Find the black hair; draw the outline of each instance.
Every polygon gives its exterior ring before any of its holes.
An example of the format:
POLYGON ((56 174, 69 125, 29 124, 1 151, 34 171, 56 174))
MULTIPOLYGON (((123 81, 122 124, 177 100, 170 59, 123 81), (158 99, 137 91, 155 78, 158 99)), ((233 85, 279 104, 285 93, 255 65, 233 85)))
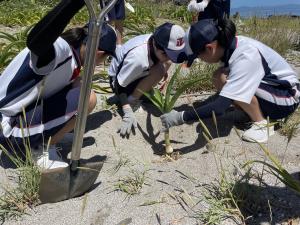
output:
POLYGON ((219 32, 218 32, 219 34, 217 38, 218 42, 222 47, 226 48, 230 47, 230 46, 236 35, 236 27, 234 23, 229 19, 224 17, 223 19, 218 19, 217 26, 219 32))
POLYGON ((148 41, 150 56, 150 57, 155 65, 156 64, 159 62, 159 60, 156 56, 155 54, 154 45, 156 45, 156 42, 153 35, 152 34, 148 41))
POLYGON ((75 49, 79 48, 82 44, 85 38, 87 37, 88 33, 87 29, 84 27, 76 27, 78 28, 73 28, 68 30, 61 34, 61 36, 64 40, 68 42, 68 44, 72 46, 75 49))

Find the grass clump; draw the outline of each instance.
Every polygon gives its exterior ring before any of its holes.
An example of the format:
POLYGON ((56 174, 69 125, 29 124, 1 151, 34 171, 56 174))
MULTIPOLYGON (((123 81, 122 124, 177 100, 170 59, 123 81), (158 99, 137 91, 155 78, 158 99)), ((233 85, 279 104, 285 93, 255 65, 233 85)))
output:
POLYGON ((115 164, 111 170, 112 173, 115 174, 123 167, 126 166, 128 166, 131 162, 127 155, 123 155, 121 151, 117 149, 116 143, 114 138, 112 135, 112 140, 114 149, 116 152, 118 156, 118 160, 116 164, 115 164))
POLYGON ((36 4, 34 1, 30 0, 23 0, 25 1, 17 0, 7 0, 5 1, 1 1, 0 4, 0 24, 7 26, 17 26, 15 25, 26 26, 31 25, 38 22, 47 11, 51 9, 49 5, 41 4, 36 4))
POLYGON ((14 155, 10 154, 7 150, 0 146, 2 150, 17 167, 15 174, 16 175, 15 184, 10 186, 2 186, 4 193, 0 198, 0 221, 4 222, 9 219, 16 219, 20 217, 25 214, 28 209, 33 207, 39 204, 39 198, 38 194, 40 181, 41 173, 40 169, 33 163, 33 159, 28 155, 31 155, 30 148, 26 148, 26 159, 24 160, 15 154, 14 155))
POLYGON ((197 85, 191 85, 187 88, 186 89, 184 93, 188 93, 187 94, 199 92, 215 90, 211 80, 213 72, 217 69, 217 65, 204 63, 202 62, 198 62, 200 63, 194 63, 187 74, 181 73, 178 77, 175 84, 174 83, 175 89, 176 89, 182 86, 182 85, 190 80, 197 80, 197 85))
POLYGON ((0 221, 3 222, 9 219, 15 219, 25 214, 27 209, 39 204, 39 198, 38 194, 40 177, 40 173, 39 169, 35 166, 30 166, 28 165, 24 167, 17 170, 17 180, 15 188, 9 187, 3 187, 5 194, 0 197, 0 221))
POLYGON ((238 204, 242 202, 242 200, 240 197, 243 193, 234 193, 235 188, 239 183, 238 181, 234 181, 227 178, 223 172, 220 180, 203 186, 203 197, 202 204, 207 206, 202 210, 195 212, 194 217, 204 224, 220 224, 223 220, 227 219, 231 219, 240 223, 244 221, 245 219, 240 209, 238 204))
POLYGON ((271 162, 270 163, 265 161, 257 160, 252 160, 248 161, 245 165, 246 166, 250 165, 254 163, 260 164, 265 166, 267 171, 274 176, 288 187, 295 191, 295 192, 300 193, 300 182, 294 178, 293 177, 287 170, 285 170, 281 162, 271 153, 269 149, 262 144, 258 143, 260 147, 271 162))
POLYGON ((298 109, 281 124, 281 129, 279 130, 280 134, 284 135, 285 136, 288 138, 288 142, 294 137, 296 136, 299 131, 300 121, 300 110, 298 109))
POLYGON ((276 196, 270 193, 268 188, 269 186, 263 182, 259 174, 259 172, 253 173, 251 167, 247 167, 249 168, 241 174, 233 176, 223 170, 221 173, 220 179, 208 184, 202 186, 203 191, 203 196, 200 202, 204 206, 201 210, 195 211, 193 216, 203 224, 217 225, 224 221, 232 221, 236 224, 248 224, 258 216, 262 216, 263 215, 272 219, 271 211, 272 213, 272 207, 278 208, 280 207, 279 202, 276 196))
POLYGON ((252 17, 249 19, 243 21, 243 25, 238 27, 238 33, 247 36, 251 37, 264 43, 275 50, 280 54, 284 56, 289 49, 293 49, 299 40, 299 34, 300 30, 299 25, 300 19, 296 18, 292 18, 288 16, 271 16, 273 17, 264 18, 252 17))
MULTIPOLYGON (((55 1, 41 0, 5 0, 0 2, 0 24, 7 26, 30 26, 36 23, 50 10, 60 1, 54 0, 55 1)), ((88 12, 85 6, 80 12, 75 15, 71 22, 72 25, 77 24, 85 24, 88 20, 88 12)))
POLYGON ((30 31, 32 27, 33 26, 28 26, 28 27, 21 29, 19 32, 12 34, 6 32, 0 31, 0 73, 11 61, 20 51, 26 47, 26 42, 27 36, 30 31))
POLYGON ((135 12, 133 13, 128 13, 125 20, 124 21, 124 28, 126 28, 126 39, 128 39, 135 36, 143 34, 153 33, 156 27, 156 21, 151 11, 148 7, 143 7, 139 5, 135 5, 135 12))
POLYGON ((146 170, 141 171, 137 170, 131 170, 131 171, 130 175, 120 179, 119 180, 114 186, 115 187, 115 191, 119 191, 123 192, 127 194, 127 197, 130 197, 134 195, 139 194, 142 188, 145 184, 146 178, 146 170))

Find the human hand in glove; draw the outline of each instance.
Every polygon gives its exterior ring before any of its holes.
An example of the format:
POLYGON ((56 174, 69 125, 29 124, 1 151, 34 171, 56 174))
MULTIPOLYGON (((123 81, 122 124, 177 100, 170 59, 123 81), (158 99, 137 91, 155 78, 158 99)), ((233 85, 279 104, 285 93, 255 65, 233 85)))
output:
POLYGON ((171 127, 174 126, 182 125, 184 123, 183 116, 183 112, 178 112, 174 110, 171 111, 171 112, 164 114, 161 116, 160 117, 163 127, 161 131, 164 132, 171 127))
POLYGON ((129 136, 131 132, 132 129, 133 133, 134 134, 135 134, 135 130, 137 127, 137 121, 134 113, 132 109, 129 105, 123 107, 123 113, 124 113, 121 126, 118 131, 123 139, 125 137, 129 138, 129 136))

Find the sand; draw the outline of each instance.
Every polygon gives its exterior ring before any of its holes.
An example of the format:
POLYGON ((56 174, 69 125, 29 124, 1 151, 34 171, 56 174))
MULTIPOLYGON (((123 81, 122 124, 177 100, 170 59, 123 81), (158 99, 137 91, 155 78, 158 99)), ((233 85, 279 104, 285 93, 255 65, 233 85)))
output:
MULTIPOLYGON (((86 132, 84 136, 84 146, 82 150, 82 158, 89 158, 95 155, 106 155, 107 159, 93 189, 84 196, 53 204, 45 204, 28 211, 29 215, 24 216, 17 221, 8 221, 3 224, 37 224, 41 225, 58 224, 118 225, 125 224, 139 225, 170 224, 198 224, 194 217, 198 209, 203 209, 204 205, 200 202, 203 191, 201 185, 210 183, 220 177, 214 155, 231 174, 234 170, 232 165, 237 165, 251 159, 264 159, 264 155, 260 147, 256 144, 241 141, 233 128, 233 121, 238 118, 237 113, 229 112, 223 117, 218 119, 218 135, 211 120, 205 121, 214 137, 212 141, 216 147, 213 153, 202 135, 202 130, 198 123, 172 128, 170 134, 175 151, 179 151, 180 155, 178 160, 168 162, 164 157, 160 155, 163 148, 163 135, 158 133, 161 126, 157 111, 148 105, 142 112, 135 112, 140 125, 135 136, 131 136, 130 139, 122 139, 116 132, 121 120, 120 115, 115 115, 110 111, 101 109, 101 97, 99 96, 97 107, 88 119, 86 132), (141 174, 145 171, 146 180, 138 195, 128 196, 123 192, 114 190, 118 180, 132 175, 134 170, 141 174), (127 158, 130 162, 126 166, 122 166, 119 171, 114 172, 113 168, 117 165, 119 160, 127 158), (114 149, 112 138, 114 139, 117 145, 114 149)), ((274 177, 266 174, 265 179, 268 184, 270 193, 276 194, 276 199, 287 201, 287 209, 280 208, 278 214, 274 213, 273 222, 287 221, 289 216, 300 215, 300 198, 280 183, 276 184, 274 177)), ((299 153, 300 139, 298 134, 290 143, 285 155, 284 166, 291 172, 298 172, 300 159, 299 153)), ((286 138, 277 132, 270 139, 267 145, 275 156, 282 157, 286 146, 286 138)), ((269 214, 262 211, 261 215, 256 217, 252 224, 270 221, 269 214)), ((178 103, 179 109, 189 107, 187 98, 181 98, 178 103)), ((5 180, 4 169, 0 167, 2 184, 5 180)), ((60 145, 66 149, 70 149, 71 143, 60 145)), ((203 96, 193 97, 192 101, 203 98, 203 96)), ((232 221, 227 221, 226 224, 236 224, 232 221)))
MULTIPOLYGON (((113 111, 103 110, 102 98, 99 94, 96 110, 88 118, 81 157, 88 158, 97 155, 106 155, 107 159, 93 188, 84 196, 52 204, 46 204, 35 207, 17 221, 13 220, 4 222, 5 225, 28 224, 44 225, 59 224, 120 225, 124 224, 137 225, 152 225, 156 224, 167 225, 186 225, 201 224, 197 218, 197 211, 202 210, 207 206, 203 202, 204 184, 210 184, 220 178, 220 161, 223 166, 223 170, 232 175, 246 172, 239 166, 251 159, 265 160, 265 156, 261 148, 257 144, 241 141, 233 126, 239 126, 239 133, 243 132, 239 123, 246 118, 237 111, 230 111, 224 116, 218 119, 218 133, 212 120, 205 121, 213 136, 212 145, 208 145, 202 134, 203 130, 198 123, 188 124, 172 128, 170 134, 174 150, 180 153, 177 160, 167 160, 161 154, 163 150, 163 135, 159 133, 161 126, 158 112, 150 105, 146 105, 136 114, 139 124, 136 134, 128 139, 122 139, 117 132, 122 118, 113 111), (134 171, 140 175, 144 173, 145 177, 145 182, 138 194, 130 196, 123 192, 116 190, 116 186, 120 179, 125 179, 126 176, 133 176, 134 171), (128 163, 117 171, 113 171, 119 161, 128 159, 128 163), (114 147, 112 138, 115 142, 117 147, 114 147)), ((260 198, 268 196, 272 201, 272 224, 285 224, 290 217, 297 218, 300 214, 300 197, 270 175, 265 173, 264 180, 268 187, 263 187, 260 197, 253 199, 257 207, 265 205, 259 203, 260 198)), ((289 144, 286 152, 287 138, 276 132, 266 145, 273 154, 280 159, 284 159, 283 165, 288 171, 296 176, 300 169, 299 165, 300 159, 299 147, 300 143, 300 134, 296 135, 289 144)), ((258 209, 254 217, 248 220, 248 224, 271 224, 270 209, 258 209)), ((187 97, 178 99, 177 110, 190 108, 189 101, 187 97)), ((5 172, 11 173, 15 170, 0 168, 1 185, 9 181, 5 172)), ((214 93, 202 93, 189 99, 194 102, 201 101, 214 93)), ((60 144, 66 151, 71 148, 71 143, 60 144)), ((226 220, 222 224, 237 224, 231 220, 226 220)), ((261 166, 255 166, 256 171, 261 171, 261 166)))

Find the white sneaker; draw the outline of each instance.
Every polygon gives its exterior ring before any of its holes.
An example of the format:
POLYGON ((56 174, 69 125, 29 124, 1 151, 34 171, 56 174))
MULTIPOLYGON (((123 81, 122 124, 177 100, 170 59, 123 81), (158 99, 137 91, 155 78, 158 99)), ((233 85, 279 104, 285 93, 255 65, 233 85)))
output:
POLYGON ((42 153, 40 148, 37 152, 33 152, 33 159, 36 163, 41 169, 51 169, 68 167, 68 164, 62 160, 55 145, 50 145, 48 149, 42 149, 42 153))
POLYGON ((274 134, 274 125, 269 124, 269 127, 267 121, 268 120, 261 120, 263 121, 253 123, 250 129, 246 130, 242 136, 242 139, 246 141, 252 142, 256 142, 263 143, 268 141, 269 136, 275 135, 274 134))

